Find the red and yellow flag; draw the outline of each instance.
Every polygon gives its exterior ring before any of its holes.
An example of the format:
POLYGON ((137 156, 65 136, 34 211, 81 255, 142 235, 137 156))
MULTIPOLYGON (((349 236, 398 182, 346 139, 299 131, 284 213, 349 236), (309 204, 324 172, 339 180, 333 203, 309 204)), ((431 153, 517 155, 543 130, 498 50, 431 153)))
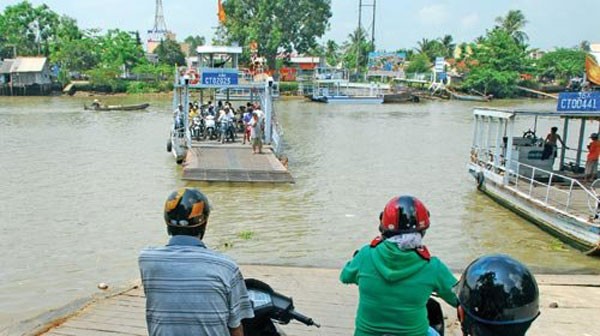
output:
POLYGON ((222 2, 222 0, 218 0, 218 17, 219 23, 224 24, 225 24, 226 19, 226 15, 222 2))
POLYGON ((600 67, 597 63, 594 57, 594 56, 588 54, 586 57, 585 65, 587 80, 596 85, 600 85, 600 67))

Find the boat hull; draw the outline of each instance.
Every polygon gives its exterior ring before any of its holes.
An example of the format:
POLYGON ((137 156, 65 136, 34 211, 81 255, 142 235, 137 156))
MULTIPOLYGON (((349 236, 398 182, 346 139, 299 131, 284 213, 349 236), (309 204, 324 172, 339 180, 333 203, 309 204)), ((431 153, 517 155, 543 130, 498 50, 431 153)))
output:
POLYGON ((312 96, 310 100, 314 102, 327 103, 333 103, 354 104, 379 104, 383 103, 383 97, 357 96, 312 96))
POLYGON ((101 111, 126 111, 143 110, 149 107, 151 105, 147 103, 143 103, 145 104, 127 105, 111 105, 105 106, 95 107, 84 105, 84 109, 86 110, 101 111))
POLYGON ((470 167, 470 172, 475 178, 478 190, 482 192, 499 204, 531 222, 560 240, 590 256, 600 256, 600 241, 598 238, 598 233, 587 232, 585 220, 557 212, 550 208, 541 205, 532 200, 521 196, 518 191, 504 185, 498 180, 502 178, 491 174, 486 175, 485 172, 480 170, 475 167, 470 167))

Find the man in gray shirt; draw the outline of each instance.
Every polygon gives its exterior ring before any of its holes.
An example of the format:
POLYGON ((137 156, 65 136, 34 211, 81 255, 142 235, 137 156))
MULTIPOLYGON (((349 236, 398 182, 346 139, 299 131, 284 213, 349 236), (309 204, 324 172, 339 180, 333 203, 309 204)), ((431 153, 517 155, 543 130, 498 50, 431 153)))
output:
POLYGON ((199 190, 192 188, 183 188, 171 193, 165 204, 164 215, 168 232, 172 236, 167 246, 142 250, 139 257, 139 265, 146 298, 146 320, 150 336, 208 335, 222 335, 243 336, 242 319, 253 317, 253 311, 241 272, 235 262, 222 254, 209 250, 202 241, 210 211, 207 198, 199 190))

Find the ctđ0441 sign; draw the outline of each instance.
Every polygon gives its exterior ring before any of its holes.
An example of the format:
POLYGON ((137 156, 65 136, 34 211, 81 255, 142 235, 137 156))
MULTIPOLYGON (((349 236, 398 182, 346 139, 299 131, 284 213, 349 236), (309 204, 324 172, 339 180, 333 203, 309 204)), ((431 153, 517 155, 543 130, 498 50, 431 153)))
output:
POLYGON ((557 106, 557 111, 589 112, 590 111, 600 111, 600 92, 593 91, 595 92, 564 92, 560 93, 557 106))
POLYGON ((201 72, 201 83, 204 85, 213 86, 217 87, 221 86, 238 85, 238 76, 237 72, 233 72, 214 70, 206 70, 201 72))

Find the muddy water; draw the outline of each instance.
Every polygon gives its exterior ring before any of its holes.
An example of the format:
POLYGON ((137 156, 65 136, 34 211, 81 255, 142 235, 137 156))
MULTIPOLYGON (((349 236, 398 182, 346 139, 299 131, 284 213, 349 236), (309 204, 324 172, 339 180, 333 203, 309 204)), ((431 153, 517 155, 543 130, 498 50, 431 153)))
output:
MULTIPOLYGON (((190 184, 178 180, 181 172, 165 149, 170 113, 169 97, 151 99, 151 107, 145 112, 87 112, 82 109, 83 100, 79 98, 10 98, 0 97, 0 331, 7 325, 95 292, 98 281, 120 286, 138 276, 136 257, 142 246, 163 244, 167 236, 162 224, 162 202, 171 189, 185 185, 198 186, 209 196, 213 209, 206 240, 211 247, 222 250, 242 263, 254 263, 338 267, 360 246, 376 235, 377 216, 387 200, 395 195, 407 193, 420 197, 432 212, 432 226, 425 239, 430 249, 455 269, 460 269, 479 254, 494 252, 510 253, 539 271, 558 272, 600 272, 600 262, 572 250, 477 192, 466 168, 472 133, 472 104, 460 102, 442 102, 407 105, 358 106, 313 104, 300 101, 281 101, 276 106, 285 134, 285 149, 296 183, 292 185, 190 184)), ((550 104, 512 101, 497 104, 535 108, 553 108, 550 104)), ((109 103, 134 103, 146 98, 108 98, 109 103)))

